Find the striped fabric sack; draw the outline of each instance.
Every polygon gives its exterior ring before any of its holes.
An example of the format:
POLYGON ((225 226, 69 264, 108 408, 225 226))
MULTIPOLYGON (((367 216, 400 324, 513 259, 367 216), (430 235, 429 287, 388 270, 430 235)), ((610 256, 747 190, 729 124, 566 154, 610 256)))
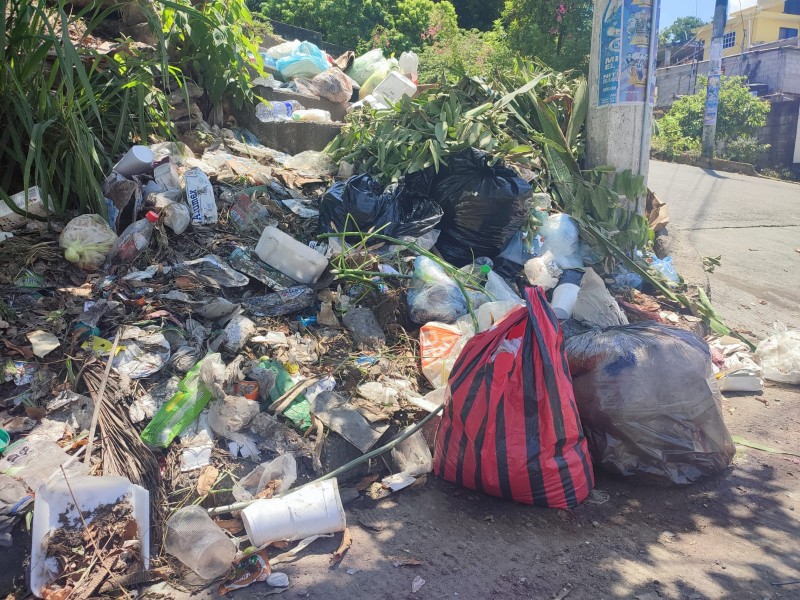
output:
POLYGON ((575 401, 558 322, 540 287, 528 289, 527 308, 521 308, 493 328, 472 338, 463 349, 450 375, 443 416, 435 437, 434 472, 447 481, 494 496, 526 504, 556 508, 574 507, 586 498, 594 485, 592 465, 575 401))

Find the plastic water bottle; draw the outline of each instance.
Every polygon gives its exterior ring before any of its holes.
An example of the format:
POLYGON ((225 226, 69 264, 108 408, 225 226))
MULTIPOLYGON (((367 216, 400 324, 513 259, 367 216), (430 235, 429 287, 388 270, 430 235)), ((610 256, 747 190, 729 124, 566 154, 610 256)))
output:
POLYGON ((124 263, 129 263, 135 260, 149 244, 152 238, 155 225, 159 219, 159 215, 153 211, 149 211, 144 218, 137 221, 128 226, 118 238, 111 250, 106 261, 106 265, 112 265, 124 263))
POLYGON ((275 101, 268 103, 261 102, 256 108, 255 115, 261 122, 268 122, 285 121, 291 119, 292 115, 295 111, 304 108, 296 101, 293 100, 289 101, 275 101))

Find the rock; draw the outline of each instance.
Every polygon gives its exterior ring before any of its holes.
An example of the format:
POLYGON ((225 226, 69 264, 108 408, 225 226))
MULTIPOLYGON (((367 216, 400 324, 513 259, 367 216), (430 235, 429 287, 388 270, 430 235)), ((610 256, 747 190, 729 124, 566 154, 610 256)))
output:
POLYGON ((384 333, 371 310, 367 308, 359 307, 348 310, 342 319, 345 325, 351 333, 357 346, 362 349, 369 350, 377 350, 385 343, 386 339, 384 333))
POLYGON ((289 586, 289 579, 287 574, 280 572, 272 572, 268 577, 266 582, 268 586, 273 587, 284 588, 289 586))

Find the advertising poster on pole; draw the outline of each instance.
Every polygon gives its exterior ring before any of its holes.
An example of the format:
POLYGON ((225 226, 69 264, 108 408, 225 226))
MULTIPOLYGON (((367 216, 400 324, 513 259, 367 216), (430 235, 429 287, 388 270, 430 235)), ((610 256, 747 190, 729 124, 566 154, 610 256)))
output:
MULTIPOLYGON (((602 0, 597 4, 602 12, 598 106, 607 106, 629 104, 644 104, 647 95, 645 90, 649 80, 649 40, 655 0, 602 0)), ((654 94, 651 94, 651 105, 654 101, 654 94)), ((654 80, 649 84, 654 87, 654 80)))

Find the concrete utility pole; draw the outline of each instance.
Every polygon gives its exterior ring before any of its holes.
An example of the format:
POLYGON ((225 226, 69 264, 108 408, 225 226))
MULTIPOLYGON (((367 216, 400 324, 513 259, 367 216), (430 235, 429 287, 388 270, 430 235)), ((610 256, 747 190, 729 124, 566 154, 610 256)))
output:
POLYGON ((660 0, 595 0, 589 78, 589 109, 587 121, 587 166, 612 165, 619 171, 630 170, 646 177, 648 173, 652 126, 652 113, 655 100, 655 78, 658 44, 658 19, 660 11, 660 0))
POLYGON ((710 45, 710 54, 707 89, 702 144, 702 157, 711 160, 714 156, 719 97, 720 80, 721 76, 723 41, 727 19, 728 7, 728 0, 716 0, 712 37, 710 45))

